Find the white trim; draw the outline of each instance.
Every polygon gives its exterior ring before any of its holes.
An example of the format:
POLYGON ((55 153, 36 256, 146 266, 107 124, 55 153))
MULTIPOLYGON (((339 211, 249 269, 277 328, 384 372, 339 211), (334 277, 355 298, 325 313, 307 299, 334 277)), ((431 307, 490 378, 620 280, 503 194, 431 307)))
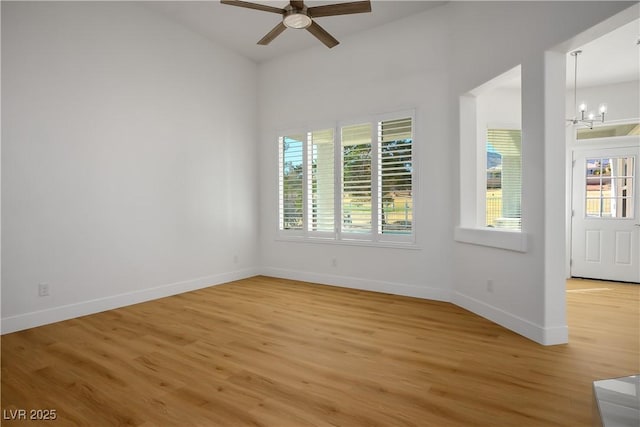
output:
POLYGON ((14 316, 2 319, 2 334, 9 333, 140 303, 222 284, 255 276, 260 274, 271 277, 303 281, 321 285, 326 285, 419 298, 436 301, 448 302, 470 311, 520 335, 544 345, 562 344, 568 342, 568 330, 567 326, 545 328, 474 298, 452 291, 447 287, 421 286, 417 285, 319 273, 269 267, 263 268, 252 268, 198 278, 166 285, 82 302, 14 316))
POLYGON ((314 284, 327 285, 397 295, 439 301, 450 302, 451 298, 451 294, 449 288, 437 288, 429 286, 420 286, 412 284, 408 284, 367 279, 350 276, 343 276, 312 272, 269 267, 265 267, 260 271, 263 275, 271 277, 309 282, 314 284))
POLYGON ((509 250, 524 253, 528 252, 528 243, 527 234, 523 232, 507 230, 487 228, 478 228, 456 227, 454 231, 454 239, 458 242, 509 250))
POLYGON ((224 273, 217 274, 159 286, 81 302, 13 316, 2 318, 1 333, 5 334, 35 327, 114 309, 209 287, 254 276, 258 273, 255 269, 251 268, 224 273))
POLYGON ((611 136, 587 139, 577 141, 574 134, 573 144, 572 142, 568 147, 569 150, 580 151, 628 147, 636 147, 640 136, 636 135, 611 136))
POLYGON ((306 237, 301 235, 296 236, 290 235, 278 234, 275 239, 276 241, 290 243, 303 243, 340 245, 347 246, 355 246, 379 248, 408 249, 406 250, 420 250, 424 248, 417 244, 414 240, 410 241, 406 240, 400 241, 394 241, 389 239, 385 240, 378 240, 349 238, 335 239, 333 237, 311 236, 306 237))
POLYGON ((463 294, 455 291, 452 295, 452 303, 470 311, 512 331, 543 345, 551 345, 564 344, 568 342, 568 326, 563 326, 547 328, 541 326, 472 297, 463 294))

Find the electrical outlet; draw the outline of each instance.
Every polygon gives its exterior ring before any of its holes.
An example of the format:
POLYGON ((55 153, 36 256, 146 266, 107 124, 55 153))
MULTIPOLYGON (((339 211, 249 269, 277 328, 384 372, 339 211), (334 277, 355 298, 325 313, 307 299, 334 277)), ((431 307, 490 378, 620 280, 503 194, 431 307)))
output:
POLYGON ((47 283, 40 283, 38 286, 38 293, 39 297, 43 297, 48 296, 50 295, 50 291, 49 284, 47 283))
POLYGON ((335 257, 331 259, 332 268, 333 267, 337 267, 337 260, 335 257))
POLYGON ((488 279, 487 282, 486 286, 487 292, 492 293, 494 292, 494 283, 492 279, 488 279))

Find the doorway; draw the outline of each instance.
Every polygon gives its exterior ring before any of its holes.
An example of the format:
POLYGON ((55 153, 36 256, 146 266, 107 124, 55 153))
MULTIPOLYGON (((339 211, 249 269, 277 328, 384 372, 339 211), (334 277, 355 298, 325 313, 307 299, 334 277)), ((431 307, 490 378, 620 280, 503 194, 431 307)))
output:
POLYGON ((605 138, 599 139, 597 145, 590 144, 588 148, 583 149, 577 148, 573 150, 573 177, 571 235, 571 276, 576 277, 627 282, 640 283, 640 197, 638 197, 638 177, 640 173, 640 136, 605 138))

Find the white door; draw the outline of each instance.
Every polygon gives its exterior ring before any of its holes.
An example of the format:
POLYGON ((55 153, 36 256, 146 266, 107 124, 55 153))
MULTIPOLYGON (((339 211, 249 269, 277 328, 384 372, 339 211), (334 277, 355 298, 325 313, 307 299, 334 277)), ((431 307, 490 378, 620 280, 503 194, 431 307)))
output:
POLYGON ((640 139, 634 137, 632 145, 626 147, 579 150, 574 151, 573 179, 572 236, 571 276, 578 277, 640 283, 640 198, 638 192, 640 165, 640 139))

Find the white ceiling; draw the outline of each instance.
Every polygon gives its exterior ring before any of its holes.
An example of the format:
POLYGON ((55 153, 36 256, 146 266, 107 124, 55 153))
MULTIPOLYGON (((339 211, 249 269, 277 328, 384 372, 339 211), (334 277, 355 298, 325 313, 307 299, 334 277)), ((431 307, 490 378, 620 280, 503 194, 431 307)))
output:
MULTIPOLYGON (((305 30, 288 29, 267 46, 256 45, 257 41, 282 20, 278 14, 220 4, 219 0, 201 1, 144 1, 143 5, 173 21, 185 26, 207 38, 226 46, 258 63, 270 60, 292 52, 308 49, 328 49, 305 30)), ((640 80, 640 47, 637 43, 640 37, 640 20, 636 20, 586 45, 579 47, 583 52, 579 57, 578 86, 582 87, 636 80, 640 80)), ((347 36, 442 5, 447 1, 404 0, 372 0, 372 13, 317 18, 317 22, 341 42, 348 43, 347 36)), ((567 87, 573 87, 573 57, 567 54, 567 87)), ((253 2, 283 8, 289 2, 285 0, 248 0, 253 2)), ((305 5, 314 6, 347 2, 352 0, 319 1, 315 0, 305 0, 305 5)), ((339 45, 333 49, 341 49, 339 45)))
MULTIPOLYGON (((142 2, 144 6, 157 12, 174 21, 186 26, 201 35, 224 45, 256 62, 264 62, 285 54, 309 48, 327 48, 313 36, 305 30, 288 29, 267 46, 260 46, 255 43, 259 40, 281 21, 281 16, 277 14, 222 4, 217 0, 206 1, 160 1, 142 2)), ((359 32, 442 5, 445 1, 430 1, 372 0, 372 13, 367 13, 317 18, 317 23, 341 42, 349 35, 359 32)), ((305 0, 307 7, 348 2, 344 0, 327 1, 305 0)), ((255 3, 259 3, 281 8, 290 2, 284 1, 247 0, 255 3)), ((339 45, 332 49, 340 49, 339 45)))
MULTIPOLYGON (((640 47, 637 43, 640 38, 640 20, 635 20, 597 39, 574 50, 583 50, 578 59, 578 87, 592 86, 640 80, 640 47)), ((567 54, 567 80, 568 86, 573 87, 574 77, 574 57, 567 54)))

